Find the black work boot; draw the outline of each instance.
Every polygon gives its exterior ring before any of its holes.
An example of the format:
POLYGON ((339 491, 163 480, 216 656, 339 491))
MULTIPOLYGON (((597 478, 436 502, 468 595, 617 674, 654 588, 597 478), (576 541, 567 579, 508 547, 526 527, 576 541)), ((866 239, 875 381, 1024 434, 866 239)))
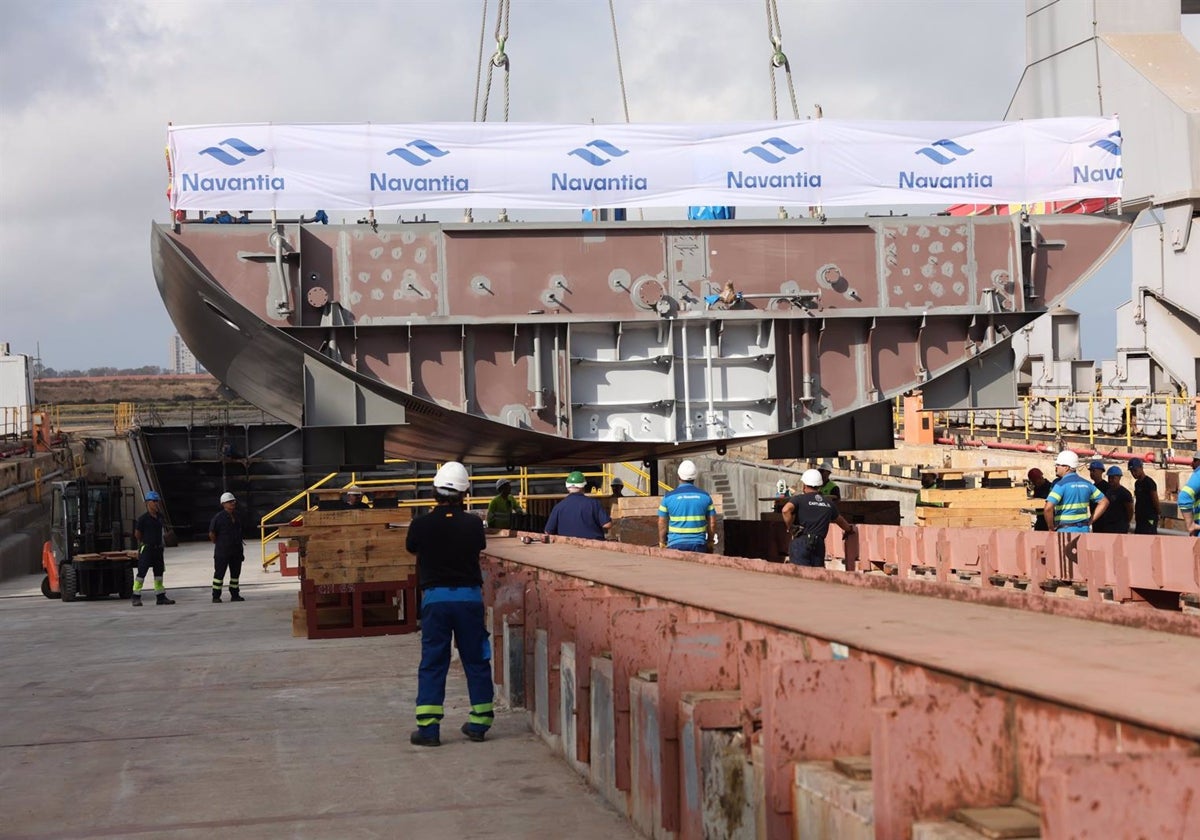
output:
POLYGON ((424 734, 420 727, 410 734, 410 743, 417 746, 435 747, 440 746, 440 737, 436 730, 424 734))
POLYGON ((174 605, 176 602, 168 597, 165 593, 161 593, 156 596, 156 605, 174 605))
POLYGON ((467 738, 473 742, 484 742, 486 730, 475 728, 469 722, 462 724, 461 731, 467 738))
POLYGON ((213 590, 212 595, 212 603, 221 603, 222 601, 221 592, 218 590, 213 590))
POLYGON ((232 602, 240 602, 245 600, 240 594, 240 592, 236 590, 232 590, 230 600, 232 602))
POLYGON ((131 601, 131 606, 138 607, 142 606, 141 594, 133 594, 131 601))

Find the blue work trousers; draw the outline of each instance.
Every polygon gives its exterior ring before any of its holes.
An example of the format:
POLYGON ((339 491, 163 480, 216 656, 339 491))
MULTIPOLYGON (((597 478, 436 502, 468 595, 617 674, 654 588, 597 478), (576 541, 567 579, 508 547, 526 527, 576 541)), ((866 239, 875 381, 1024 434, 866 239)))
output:
POLYGON ((826 549, 824 540, 809 540, 806 536, 802 535, 790 541, 789 550, 789 561, 795 565, 816 568, 825 568, 826 556, 826 549))
POLYGON ((490 665, 491 655, 490 635, 486 627, 484 606, 478 588, 440 589, 424 590, 421 612, 422 655, 418 673, 418 689, 416 703, 416 716, 419 729, 425 736, 439 736, 444 710, 445 687, 451 659, 451 639, 456 644, 466 677, 471 706, 467 724, 475 731, 484 732, 492 725, 494 692, 490 665))

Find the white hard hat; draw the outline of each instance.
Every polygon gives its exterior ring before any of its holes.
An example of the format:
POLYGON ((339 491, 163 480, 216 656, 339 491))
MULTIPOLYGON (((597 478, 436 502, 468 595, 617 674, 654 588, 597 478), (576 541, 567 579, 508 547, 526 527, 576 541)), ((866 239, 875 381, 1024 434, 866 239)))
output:
POLYGON ((363 495, 363 491, 355 485, 351 485, 346 491, 346 495, 363 495))
POLYGON ((226 492, 221 495, 220 499, 220 503, 223 504, 229 502, 236 502, 236 497, 231 492, 226 492))
POLYGON ((611 486, 623 486, 624 484, 623 480, 619 477, 614 477, 611 482, 611 486))
POLYGON ((496 481, 495 487, 498 491, 505 486, 511 486, 511 480, 506 478, 502 478, 496 481))
POLYGON ((470 487, 470 476, 462 463, 455 461, 445 463, 434 476, 433 485, 436 489, 443 489, 450 490, 460 493, 465 493, 470 487))
POLYGON ((1079 463, 1078 455, 1074 452, 1067 450, 1063 450, 1056 456, 1055 464, 1065 466, 1073 470, 1077 470, 1079 463))
POLYGON ((824 484, 824 480, 820 472, 816 469, 808 469, 802 474, 801 479, 802 483, 808 487, 819 488, 824 484))
POLYGON ((677 473, 680 480, 687 481, 693 480, 697 477, 698 471, 695 464, 692 460, 688 459, 681 462, 678 468, 677 473))

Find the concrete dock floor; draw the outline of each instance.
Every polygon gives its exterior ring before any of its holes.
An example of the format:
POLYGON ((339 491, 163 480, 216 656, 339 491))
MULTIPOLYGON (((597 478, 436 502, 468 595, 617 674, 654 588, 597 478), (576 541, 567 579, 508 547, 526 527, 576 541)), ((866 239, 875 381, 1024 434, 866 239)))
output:
POLYGON ((291 636, 291 611, 296 605, 297 580, 261 571, 254 544, 242 575, 245 603, 210 603, 211 552, 207 544, 168 549, 166 583, 176 606, 155 606, 152 593, 140 610, 117 598, 64 604, 40 596, 40 575, 0 582, 0 836, 8 838, 230 837, 247 838, 631 838, 638 835, 530 731, 526 713, 498 707, 495 726, 484 744, 468 742, 458 731, 469 705, 461 667, 455 662, 449 678, 441 748, 410 746, 420 635, 313 641, 291 636))

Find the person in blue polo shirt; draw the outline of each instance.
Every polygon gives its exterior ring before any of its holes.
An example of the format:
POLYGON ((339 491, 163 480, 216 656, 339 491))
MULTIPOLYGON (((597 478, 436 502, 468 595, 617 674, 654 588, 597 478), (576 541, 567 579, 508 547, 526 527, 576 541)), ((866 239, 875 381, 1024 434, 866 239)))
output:
POLYGON ((1055 467, 1058 478, 1047 498, 1043 513, 1045 521, 1050 531, 1077 532, 1089 532, 1096 520, 1103 516, 1110 501, 1090 482, 1077 474, 1078 456, 1073 451, 1065 450, 1056 456, 1055 467), (1094 513, 1089 509, 1091 504, 1095 504, 1094 513))
POLYGON ((694 485, 699 470, 691 459, 680 462, 677 473, 681 483, 672 491, 664 496, 658 510, 659 546, 688 551, 708 552, 706 537, 716 544, 716 512, 711 495, 694 485))
POLYGON ((611 528, 611 518, 597 499, 587 496, 584 492, 588 482, 581 471, 573 471, 566 478, 567 496, 555 505, 547 521, 544 533, 585 539, 604 540, 607 530, 611 528))
POLYGON ((1177 500, 1179 512, 1185 524, 1185 529, 1189 536, 1200 536, 1200 524, 1197 520, 1196 514, 1200 506, 1200 452, 1196 452, 1192 459, 1193 472, 1184 485, 1179 491, 1177 500))

